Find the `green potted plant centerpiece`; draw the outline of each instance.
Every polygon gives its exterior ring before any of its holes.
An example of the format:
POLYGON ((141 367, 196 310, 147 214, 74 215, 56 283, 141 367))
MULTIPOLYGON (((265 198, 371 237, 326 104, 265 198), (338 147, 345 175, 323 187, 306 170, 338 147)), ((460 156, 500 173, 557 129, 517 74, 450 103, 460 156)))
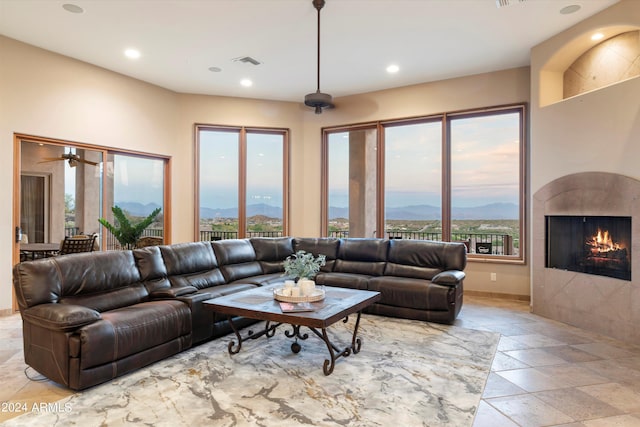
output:
POLYGON ((99 223, 103 225, 118 241, 123 249, 133 249, 136 243, 144 231, 155 219, 161 211, 161 208, 156 208, 151 214, 141 221, 136 224, 131 224, 131 223, 121 208, 116 205, 111 208, 115 219, 115 225, 109 223, 105 218, 98 218, 99 223))
POLYGON ((297 280, 306 279, 313 279, 320 269, 320 268, 326 264, 326 255, 319 255, 315 258, 312 253, 308 253, 303 250, 299 250, 294 254, 286 258, 284 262, 284 267, 285 275, 292 277, 297 280))

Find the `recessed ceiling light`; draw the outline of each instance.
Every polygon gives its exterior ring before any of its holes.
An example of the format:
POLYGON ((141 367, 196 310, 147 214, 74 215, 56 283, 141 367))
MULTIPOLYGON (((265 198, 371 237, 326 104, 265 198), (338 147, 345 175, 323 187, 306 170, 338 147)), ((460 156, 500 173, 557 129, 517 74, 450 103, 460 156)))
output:
POLYGON ((604 34, 600 33, 596 33, 591 36, 591 40, 595 41, 600 40, 603 38, 604 38, 604 34))
POLYGON ((71 13, 74 13, 79 14, 84 12, 84 9, 81 7, 74 4, 63 4, 62 8, 71 13))
POLYGON ((209 67, 208 70, 212 72, 220 72, 223 70, 219 67, 211 66, 213 67, 209 67))
POLYGON ((254 84, 253 83, 250 79, 242 79, 240 82, 241 85, 245 87, 250 87, 254 84))
POLYGON ((564 7, 560 10, 560 14, 564 14, 565 15, 574 13, 581 9, 581 5, 577 5, 573 4, 575 5, 571 5, 564 7))
POLYGON ((387 67, 386 70, 389 73, 397 73, 399 70, 399 66, 392 64, 387 67))
POLYGON ((138 49, 129 48, 124 51, 125 56, 131 59, 138 59, 141 55, 140 51, 136 50, 138 49))

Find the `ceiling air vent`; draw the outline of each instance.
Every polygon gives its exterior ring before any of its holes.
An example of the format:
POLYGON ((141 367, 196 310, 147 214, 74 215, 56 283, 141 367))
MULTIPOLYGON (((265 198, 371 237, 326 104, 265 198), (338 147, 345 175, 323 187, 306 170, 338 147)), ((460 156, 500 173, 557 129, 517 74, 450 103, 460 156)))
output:
POLYGON ((525 0, 496 0, 496 7, 499 8, 509 6, 517 3, 521 3, 527 1, 525 0))
POLYGON ((249 56, 244 56, 246 57, 242 57, 234 58, 233 60, 234 62, 238 62, 249 63, 257 66, 258 64, 259 66, 260 62, 253 58, 249 56))

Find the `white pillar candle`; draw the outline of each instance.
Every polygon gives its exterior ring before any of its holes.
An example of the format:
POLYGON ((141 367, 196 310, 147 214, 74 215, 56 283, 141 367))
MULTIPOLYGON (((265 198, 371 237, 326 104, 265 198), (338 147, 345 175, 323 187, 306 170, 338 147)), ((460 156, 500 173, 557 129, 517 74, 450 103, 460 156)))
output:
POLYGON ((309 296, 313 294, 315 286, 315 282, 311 280, 307 279, 304 280, 300 282, 301 292, 303 296, 309 296))
POLYGON ((300 295, 300 287, 292 287, 291 290, 291 296, 294 297, 299 297, 300 295))

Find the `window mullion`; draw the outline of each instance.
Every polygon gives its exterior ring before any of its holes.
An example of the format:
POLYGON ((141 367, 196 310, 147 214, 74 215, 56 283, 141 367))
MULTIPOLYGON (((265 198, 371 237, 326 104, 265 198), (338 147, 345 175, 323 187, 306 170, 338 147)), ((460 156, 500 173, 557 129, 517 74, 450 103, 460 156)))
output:
POLYGON ((238 195, 238 237, 242 238, 246 237, 247 228, 246 207, 247 190, 246 175, 247 170, 246 165, 247 161, 246 157, 247 153, 247 139, 246 137, 247 133, 244 127, 240 129, 238 145, 239 155, 238 161, 239 163, 238 172, 239 176, 238 177, 239 188, 238 195))
POLYGON ((451 163, 450 120, 446 113, 443 117, 442 126, 442 240, 447 242, 451 240, 451 163))

